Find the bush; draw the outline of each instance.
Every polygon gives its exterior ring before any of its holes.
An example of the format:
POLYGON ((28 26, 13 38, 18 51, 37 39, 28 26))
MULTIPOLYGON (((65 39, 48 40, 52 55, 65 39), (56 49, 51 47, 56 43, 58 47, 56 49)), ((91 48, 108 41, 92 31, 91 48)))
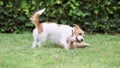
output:
POLYGON ((51 21, 64 24, 73 25, 73 23, 80 25, 80 27, 84 30, 89 33, 120 33, 120 12, 119 14, 120 8, 120 2, 117 0, 103 0, 105 1, 97 0, 41 0, 43 1, 35 0, 28 0, 30 1, 24 0, 17 0, 13 1, 9 0, 3 0, 1 1, 0 2, 0 28, 1 26, 0 31, 2 33, 20 33, 26 31, 31 31, 34 27, 34 26, 30 21, 29 19, 32 14, 36 11, 43 8, 47 8, 45 12, 40 18, 40 22, 45 21, 51 21))

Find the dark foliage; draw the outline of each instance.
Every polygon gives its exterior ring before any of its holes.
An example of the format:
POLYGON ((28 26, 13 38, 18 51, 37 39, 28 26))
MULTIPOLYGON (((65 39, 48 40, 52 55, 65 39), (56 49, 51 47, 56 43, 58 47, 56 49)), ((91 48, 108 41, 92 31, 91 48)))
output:
POLYGON ((46 8, 46 10, 42 16, 39 18, 40 22, 46 21, 50 21, 54 22, 59 23, 70 25, 77 24, 84 30, 89 33, 120 33, 120 1, 118 0, 4 0, 0 1, 0 32, 3 33, 21 33, 25 31, 31 31, 34 27, 34 26, 30 21, 29 19, 32 14, 36 11, 43 8, 46 8))

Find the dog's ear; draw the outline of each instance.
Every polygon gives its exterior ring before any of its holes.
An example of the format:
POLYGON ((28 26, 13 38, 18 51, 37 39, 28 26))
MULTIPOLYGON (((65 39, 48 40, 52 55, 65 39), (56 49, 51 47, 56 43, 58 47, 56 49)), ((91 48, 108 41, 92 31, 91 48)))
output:
POLYGON ((80 28, 77 24, 73 24, 75 28, 80 28))

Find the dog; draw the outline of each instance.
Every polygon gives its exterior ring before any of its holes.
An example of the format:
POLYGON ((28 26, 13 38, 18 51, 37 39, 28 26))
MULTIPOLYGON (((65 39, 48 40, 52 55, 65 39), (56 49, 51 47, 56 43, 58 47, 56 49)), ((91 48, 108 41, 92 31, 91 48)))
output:
POLYGON ((68 41, 70 38, 75 41, 80 42, 84 40, 83 35, 84 37, 84 31, 81 29, 80 28, 78 25, 74 24, 74 27, 68 26, 70 25, 59 24, 52 22, 47 22, 39 23, 39 16, 45 11, 45 7, 44 9, 42 9, 36 12, 32 15, 30 19, 33 23, 35 25, 35 29, 33 31, 33 36, 34 40, 32 46, 34 49, 38 44, 38 47, 42 47, 43 44, 49 39, 51 42, 56 43, 63 47, 64 49, 68 50, 70 47, 70 42, 68 41))

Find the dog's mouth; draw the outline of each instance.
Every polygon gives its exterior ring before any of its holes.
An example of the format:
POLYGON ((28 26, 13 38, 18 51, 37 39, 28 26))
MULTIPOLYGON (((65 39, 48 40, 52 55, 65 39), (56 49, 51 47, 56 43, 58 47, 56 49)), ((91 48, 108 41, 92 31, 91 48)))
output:
POLYGON ((79 40, 76 36, 76 42, 80 43, 81 41, 82 43, 83 39, 79 40))

